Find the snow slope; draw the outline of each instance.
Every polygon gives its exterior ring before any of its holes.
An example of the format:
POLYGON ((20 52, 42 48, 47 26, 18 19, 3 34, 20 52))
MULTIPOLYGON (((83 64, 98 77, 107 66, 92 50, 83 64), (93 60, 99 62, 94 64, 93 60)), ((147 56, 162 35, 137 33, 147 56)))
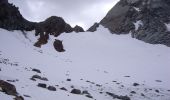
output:
MULTIPOLYGON (((57 39, 62 40, 66 52, 60 53, 56 52, 53 47, 54 37, 50 36, 50 39, 47 44, 42 46, 42 48, 37 48, 33 46, 38 37, 34 37, 34 32, 27 32, 23 33, 19 31, 10 32, 6 30, 0 29, 0 61, 3 63, 0 63, 0 80, 18 80, 20 81, 10 82, 15 85, 19 93, 23 96, 25 100, 57 100, 55 99, 64 100, 91 100, 91 98, 87 98, 84 94, 78 95, 69 93, 73 87, 81 90, 82 91, 87 90, 93 97, 93 99, 100 100, 112 100, 113 98, 105 93, 110 92, 118 95, 129 96, 133 100, 170 100, 170 78, 169 80, 170 72, 170 48, 163 45, 156 45, 148 44, 138 40, 131 38, 130 35, 120 35, 110 34, 108 30, 100 26, 97 31, 93 33, 89 32, 79 33, 64 33, 60 35, 57 39), (51 91, 36 86, 39 83, 45 83, 49 86, 50 85, 57 87, 57 91, 51 91), (40 80, 34 81, 30 80, 31 77, 37 74, 43 77, 47 77, 49 81, 44 81, 40 80), (32 68, 40 69, 42 73, 31 72, 32 68), (139 83, 140 85, 136 87, 133 86, 133 83, 139 83), (64 87, 68 90, 64 91, 59 88, 64 87), (32 97, 24 97, 24 95, 28 95, 32 97), (154 91, 159 89, 159 93, 154 91), (131 91, 135 91, 135 94, 131 93, 131 91), (66 81, 67 79, 71 79, 71 81, 66 81), (145 96, 141 96, 142 93, 145 96)), ((5 93, 0 92, 0 100, 12 100, 13 97, 3 94, 5 93)))

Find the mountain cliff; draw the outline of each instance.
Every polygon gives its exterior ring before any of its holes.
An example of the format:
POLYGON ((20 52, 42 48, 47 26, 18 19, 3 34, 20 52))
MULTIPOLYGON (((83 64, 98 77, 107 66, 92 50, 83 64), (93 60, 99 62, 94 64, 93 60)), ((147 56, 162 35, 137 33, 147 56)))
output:
POLYGON ((170 46, 170 32, 169 28, 170 18, 170 1, 168 0, 120 0, 108 13, 100 22, 100 24, 109 29, 110 31, 111 32, 115 34, 126 34, 131 33, 133 38, 137 38, 138 39, 144 41, 148 43, 155 44, 163 44, 169 46, 170 46))
POLYGON ((3 28, 9 30, 20 30, 24 31, 22 30, 30 31, 34 29, 35 29, 35 23, 29 21, 24 18, 20 13, 18 9, 20 9, 12 4, 8 3, 8 0, 0 0, 0 28, 3 28))

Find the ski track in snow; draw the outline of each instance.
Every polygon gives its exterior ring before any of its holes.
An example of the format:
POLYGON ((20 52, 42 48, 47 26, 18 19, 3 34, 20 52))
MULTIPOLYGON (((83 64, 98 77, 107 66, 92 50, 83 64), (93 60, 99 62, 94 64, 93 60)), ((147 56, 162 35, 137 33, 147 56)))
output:
MULTIPOLYGON (((100 100, 110 100, 114 99, 105 93, 110 92, 118 95, 129 96, 133 100, 170 100, 170 81, 168 76, 170 76, 170 48, 163 45, 156 45, 148 44, 138 40, 131 38, 130 35, 120 35, 110 34, 108 30, 100 26, 97 31, 93 33, 89 32, 79 33, 64 33, 60 35, 57 39, 62 40, 66 52, 60 53, 56 52, 54 48, 53 49, 53 44, 55 37, 50 36, 48 44, 42 46, 42 48, 37 48, 33 46, 38 38, 34 36, 34 31, 30 32, 26 32, 25 37, 22 32, 18 31, 14 31, 12 32, 0 29, 0 75, 0 80, 19 80, 11 83, 15 85, 17 90, 19 94, 23 96, 25 100, 57 100, 55 99, 64 100, 91 100, 91 98, 87 98, 84 94, 78 95, 69 93, 73 87, 81 90, 82 91, 87 90, 93 97, 93 99, 100 100), (48 86, 52 85, 56 87, 57 91, 51 91, 38 87, 37 88, 38 83, 44 83, 48 86), (47 77, 49 81, 45 81, 39 80, 33 81, 29 79, 34 75, 39 75, 43 77, 47 77), (33 68, 40 69, 42 73, 37 73, 32 71, 33 68), (139 83, 140 85, 135 87, 134 88, 133 83, 139 83), (64 86, 68 90, 66 91, 60 90, 64 86), (135 91, 137 93, 132 95, 131 91, 135 91), (24 95, 28 95, 32 97, 24 97, 24 95), (159 90, 159 93, 155 92, 155 90, 159 90), (67 79, 71 79, 71 81, 66 81, 67 79), (146 96, 141 96, 142 93, 146 96)), ((13 100, 14 97, 7 95, 0 91, 0 100, 13 100)))

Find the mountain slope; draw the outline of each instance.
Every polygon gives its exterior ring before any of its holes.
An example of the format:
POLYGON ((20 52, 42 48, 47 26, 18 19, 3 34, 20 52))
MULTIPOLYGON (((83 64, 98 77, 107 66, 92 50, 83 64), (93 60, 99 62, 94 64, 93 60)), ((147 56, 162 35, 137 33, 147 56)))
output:
POLYGON ((169 28, 170 18, 170 4, 169 0, 120 0, 108 13, 100 22, 100 24, 104 26, 110 30, 113 34, 126 34, 130 33, 132 36, 132 37, 143 41, 148 43, 155 44, 163 44, 167 46, 170 46, 170 32, 168 26, 169 28))
MULTIPOLYGON (((70 34, 64 33, 57 37, 50 36, 47 44, 42 46, 41 48, 37 48, 32 45, 38 40, 34 35, 34 31, 30 32, 26 32, 14 31, 13 32, 0 29, 0 76, 0 80, 4 80, 10 83, 15 85, 18 92, 26 100, 46 100, 48 99, 53 100, 57 99, 66 100, 91 100, 90 95, 93 99, 100 100, 112 100, 113 98, 118 99, 127 100, 128 96, 132 100, 170 100, 170 91, 169 93, 170 81, 168 77, 170 74, 170 61, 170 48, 162 45, 155 45, 147 44, 137 40, 131 38, 130 35, 116 35, 112 34, 106 29, 100 26, 97 31, 93 33, 89 32, 79 33, 78 34, 73 32, 70 34), (56 52, 52 44, 56 38, 63 41, 65 52, 61 53, 56 52), (56 91, 51 91, 45 88, 37 87, 38 83, 43 83, 48 86, 52 86, 56 88, 56 91), (87 93, 81 94, 76 94, 70 93, 73 89, 78 89, 82 91, 89 91, 88 98, 87 93), (34 75, 38 75, 43 78, 36 79, 38 78, 29 79, 34 75), (40 73, 31 70, 38 69, 42 72, 40 73), (68 90, 63 90, 62 86, 63 87, 68 90), (45 79, 46 77, 48 81, 45 79)), ((7 95, 0 91, 0 99, 5 100, 12 100, 13 96, 7 95)))

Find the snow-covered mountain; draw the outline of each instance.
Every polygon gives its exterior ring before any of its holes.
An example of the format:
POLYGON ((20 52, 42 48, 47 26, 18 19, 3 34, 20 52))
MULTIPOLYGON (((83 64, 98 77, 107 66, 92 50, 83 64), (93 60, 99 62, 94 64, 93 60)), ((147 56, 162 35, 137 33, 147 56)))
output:
MULTIPOLYGON (((99 100, 170 100, 170 82, 169 78, 170 74, 170 48, 163 45, 156 45, 148 44, 138 40, 134 39, 129 35, 119 35, 111 34, 108 30, 100 25, 96 32, 64 33, 57 37, 50 36, 48 43, 40 48, 34 47, 33 45, 37 40, 39 38, 34 36, 34 31, 29 32, 13 31, 8 31, 0 28, 0 96, 0 100, 13 100, 14 96, 8 95, 8 91, 3 91, 6 89, 2 84, 4 81, 14 85, 18 93, 17 96, 22 96, 26 100, 54 100, 58 99, 63 100, 92 100, 90 99, 99 100), (62 40, 65 52, 60 53, 56 52, 52 44, 56 39, 62 40)), ((22 100, 21 98, 16 100, 22 100)))
POLYGON ((93 32, 85 32, 80 26, 76 26, 73 28, 60 17, 52 16, 40 23, 30 22, 23 18, 18 9, 13 4, 9 4, 7 0, 1 0, 0 3, 0 78, 0 100, 57 100, 55 99, 64 100, 92 100, 90 99, 99 100, 170 100, 170 82, 169 78, 170 74, 170 56, 169 39, 170 23, 169 16, 170 14, 168 9, 170 4, 168 0, 122 0, 114 7, 109 12, 103 20, 99 23, 96 23, 88 30, 93 32), (122 32, 126 34, 116 35, 122 32), (131 38, 131 35, 136 38, 137 39, 131 38), (148 43, 137 40, 140 39, 148 43), (111 34, 110 32, 114 33, 116 34, 111 34))

